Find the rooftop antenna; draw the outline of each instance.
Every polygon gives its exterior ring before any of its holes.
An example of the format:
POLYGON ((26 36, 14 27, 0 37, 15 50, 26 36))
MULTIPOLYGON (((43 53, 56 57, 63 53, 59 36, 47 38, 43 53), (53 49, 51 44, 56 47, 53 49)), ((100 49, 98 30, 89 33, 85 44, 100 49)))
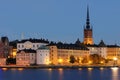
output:
POLYGON ((21 40, 25 39, 24 38, 24 33, 22 31, 21 36, 21 40))

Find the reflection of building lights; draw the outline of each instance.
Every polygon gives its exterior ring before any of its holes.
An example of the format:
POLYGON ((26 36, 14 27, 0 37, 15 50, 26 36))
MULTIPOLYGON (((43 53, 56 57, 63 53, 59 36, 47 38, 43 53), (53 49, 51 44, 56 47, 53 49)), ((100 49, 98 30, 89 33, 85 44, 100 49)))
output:
POLYGON ((94 68, 88 68, 89 72, 90 71, 94 68))
POLYGON ((64 69, 62 68, 57 69, 60 71, 61 71, 64 69))
POLYGON ((78 68, 78 70, 82 70, 82 68, 78 68))
POLYGON ((2 68, 2 70, 7 70, 7 68, 2 68))
POLYGON ((18 68, 19 71, 20 69, 20 71, 24 69, 22 68, 18 68))
POLYGON ((103 70, 105 68, 101 67, 100 70, 103 70))
POLYGON ((51 68, 47 69, 50 71, 53 69, 51 68))

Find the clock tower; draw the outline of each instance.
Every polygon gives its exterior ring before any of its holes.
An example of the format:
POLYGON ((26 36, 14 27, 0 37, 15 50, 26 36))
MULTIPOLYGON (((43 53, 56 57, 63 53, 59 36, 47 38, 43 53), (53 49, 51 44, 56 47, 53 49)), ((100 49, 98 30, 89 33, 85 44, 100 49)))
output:
POLYGON ((94 43, 93 38, 93 32, 92 28, 90 24, 89 13, 89 7, 87 7, 87 15, 86 24, 84 28, 84 39, 83 43, 86 44, 88 44, 92 45, 94 43))

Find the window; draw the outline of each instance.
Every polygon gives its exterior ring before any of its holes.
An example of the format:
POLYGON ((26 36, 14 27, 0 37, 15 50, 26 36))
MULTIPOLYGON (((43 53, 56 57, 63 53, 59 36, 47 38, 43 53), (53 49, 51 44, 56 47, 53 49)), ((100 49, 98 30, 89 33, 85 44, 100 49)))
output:
POLYGON ((32 46, 35 47, 35 45, 32 46))
POLYGON ((22 45, 22 48, 24 48, 24 45, 22 45))
POLYGON ((40 45, 37 45, 37 49, 39 46, 40 45))

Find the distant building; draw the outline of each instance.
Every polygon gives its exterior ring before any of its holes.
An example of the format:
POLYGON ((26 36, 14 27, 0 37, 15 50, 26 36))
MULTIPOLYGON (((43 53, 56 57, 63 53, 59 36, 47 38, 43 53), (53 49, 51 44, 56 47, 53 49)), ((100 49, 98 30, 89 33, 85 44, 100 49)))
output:
POLYGON ((26 40, 19 41, 17 44, 17 51, 20 50, 26 49, 30 49, 37 50, 40 46, 45 45, 46 45, 50 42, 49 41, 42 39, 24 39, 26 40))
POLYGON ((50 51, 49 47, 46 46, 44 45, 42 46, 37 49, 36 60, 36 64, 39 65, 46 65, 50 64, 50 51))
POLYGON ((83 59, 87 59, 88 61, 89 53, 88 47, 87 49, 84 45, 81 44, 80 46, 80 43, 78 43, 80 41, 76 42, 77 44, 64 44, 60 42, 56 44, 51 44, 49 45, 50 49, 50 60, 52 64, 59 65, 57 64, 65 65, 70 64, 69 60, 70 62, 70 56, 73 55, 76 59, 77 60, 78 60, 79 65, 83 59))
POLYGON ((0 44, 0 58, 7 58, 10 54, 10 50, 8 37, 1 37, 0 44))
POLYGON ((31 49, 23 49, 25 50, 20 50, 17 52, 16 59, 16 65, 26 66, 31 65, 37 64, 36 63, 36 51, 31 49))
POLYGON ((85 44, 89 44, 92 45, 94 43, 93 38, 93 34, 92 30, 93 32, 91 25, 90 25, 89 12, 89 8, 87 6, 87 13, 86 26, 84 28, 84 39, 83 43, 85 44))
POLYGON ((86 45, 87 47, 90 51, 90 55, 95 54, 97 54, 104 58, 108 57, 107 56, 107 47, 103 41, 102 39, 101 42, 99 44, 95 44, 91 45, 90 44, 86 45))

